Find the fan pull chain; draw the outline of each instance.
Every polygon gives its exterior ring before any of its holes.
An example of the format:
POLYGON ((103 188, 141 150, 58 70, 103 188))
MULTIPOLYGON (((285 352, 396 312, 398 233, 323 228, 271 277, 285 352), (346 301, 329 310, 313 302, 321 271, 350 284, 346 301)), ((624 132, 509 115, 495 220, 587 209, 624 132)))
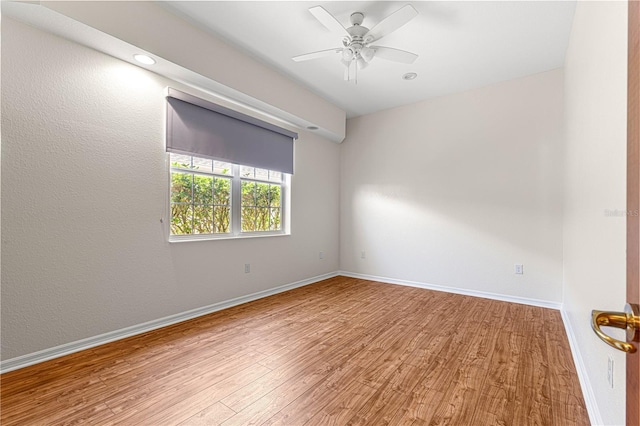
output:
POLYGON ((355 85, 359 84, 358 83, 358 65, 357 60, 354 61, 355 75, 355 85))
POLYGON ((351 69, 351 65, 352 63, 354 68, 353 77, 353 81, 350 77, 350 81, 352 81, 357 85, 357 79, 358 75, 357 64, 354 60, 350 64, 349 69, 351 69))

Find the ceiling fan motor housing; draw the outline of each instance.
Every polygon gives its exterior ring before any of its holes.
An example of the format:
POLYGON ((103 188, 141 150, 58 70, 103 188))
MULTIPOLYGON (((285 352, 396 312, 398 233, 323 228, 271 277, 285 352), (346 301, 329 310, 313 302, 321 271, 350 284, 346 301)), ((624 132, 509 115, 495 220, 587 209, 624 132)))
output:
POLYGON ((366 42, 363 37, 369 32, 368 28, 361 25, 364 18, 364 14, 360 12, 354 12, 350 17, 350 21, 353 25, 345 30, 350 34, 350 39, 346 38, 342 41, 345 46, 342 55, 344 60, 348 62, 354 59, 359 59, 361 50, 366 46, 366 42))
POLYGON ((352 38, 358 38, 362 40, 363 37, 369 32, 369 28, 359 25, 354 25, 346 29, 352 38))

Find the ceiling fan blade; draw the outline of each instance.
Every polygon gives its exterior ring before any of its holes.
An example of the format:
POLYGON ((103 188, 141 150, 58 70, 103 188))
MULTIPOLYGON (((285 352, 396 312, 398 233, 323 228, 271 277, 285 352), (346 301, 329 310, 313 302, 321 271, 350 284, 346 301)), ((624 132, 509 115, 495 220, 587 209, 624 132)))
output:
POLYGON ((397 62, 409 64, 413 63, 418 57, 416 54, 398 49, 380 46, 368 46, 375 50, 375 57, 397 62))
POLYGON ((335 49, 330 49, 319 51, 313 52, 292 57, 292 60, 297 62, 315 59, 317 58, 334 55, 333 54, 342 52, 342 48, 333 48, 335 49))
POLYGON ((406 5, 384 19, 370 30, 365 36, 365 39, 370 38, 371 42, 377 40, 387 35, 401 27, 407 23, 416 16, 418 15, 417 9, 410 5, 406 5))
POLYGON ((331 31, 341 36, 345 36, 350 37, 350 35, 342 24, 332 15, 325 9, 321 6, 316 6, 309 9, 309 12, 324 26, 331 31))

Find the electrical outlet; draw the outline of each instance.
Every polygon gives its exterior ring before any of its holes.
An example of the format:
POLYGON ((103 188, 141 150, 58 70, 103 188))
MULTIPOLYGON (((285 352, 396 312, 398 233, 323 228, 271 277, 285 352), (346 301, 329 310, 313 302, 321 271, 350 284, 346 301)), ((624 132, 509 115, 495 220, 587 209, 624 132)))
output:
POLYGON ((361 252, 361 259, 365 259, 366 257, 366 253, 363 249, 361 252))
POLYGON ((324 259, 324 253, 325 252, 321 251, 319 253, 319 259, 322 259, 320 260, 324 259))
POLYGON ((246 273, 250 273, 251 271, 251 267, 249 263, 246 263, 244 266, 244 272, 246 273))
POLYGON ((521 264, 515 264, 515 272, 513 273, 521 275, 523 274, 523 265, 521 264))
POLYGON ((614 361, 611 355, 608 355, 608 359, 607 380, 610 388, 613 389, 614 387, 614 381, 613 377, 614 373, 614 361))

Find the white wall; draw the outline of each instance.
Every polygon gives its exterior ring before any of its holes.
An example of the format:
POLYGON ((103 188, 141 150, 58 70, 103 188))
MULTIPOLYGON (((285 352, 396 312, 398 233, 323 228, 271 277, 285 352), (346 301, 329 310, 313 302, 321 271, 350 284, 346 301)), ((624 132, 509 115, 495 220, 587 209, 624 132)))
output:
POLYGON ((348 120, 347 137, 341 146, 341 269, 351 272, 554 302, 561 302, 562 274, 562 170, 562 70, 556 70, 484 88, 414 104, 348 120), (515 263, 524 264, 524 275, 514 275, 515 263), (364 249, 367 259, 360 259, 364 249))
MULTIPOLYGON (((564 216, 564 307, 580 353, 604 424, 624 424, 624 355, 601 342, 590 329, 590 310, 595 309, 621 311, 625 302, 625 216, 605 217, 605 210, 626 211, 626 100, 627 2, 581 2, 577 6, 565 66, 566 114, 566 144, 564 216), (613 356, 615 364, 614 390, 607 385, 607 356, 613 356)), ((612 335, 622 338, 622 334, 609 330, 612 335)))
POLYGON ((8 359, 162 317, 338 270, 339 145, 303 132, 295 148, 296 173, 292 185, 292 236, 168 244, 166 226, 159 221, 167 212, 168 175, 164 145, 164 86, 182 86, 139 68, 4 17, 2 25, 2 299, 2 360, 8 359), (252 263, 252 274, 244 274, 243 263, 252 263), (318 250, 325 251, 325 260, 318 260, 318 250))
POLYGON ((127 42, 144 50, 250 96, 309 121, 340 142, 344 136, 346 115, 344 111, 284 75, 246 54, 242 53, 224 41, 188 22, 161 5, 162 2, 140 1, 47 1, 41 3, 41 8, 48 8, 127 42))

